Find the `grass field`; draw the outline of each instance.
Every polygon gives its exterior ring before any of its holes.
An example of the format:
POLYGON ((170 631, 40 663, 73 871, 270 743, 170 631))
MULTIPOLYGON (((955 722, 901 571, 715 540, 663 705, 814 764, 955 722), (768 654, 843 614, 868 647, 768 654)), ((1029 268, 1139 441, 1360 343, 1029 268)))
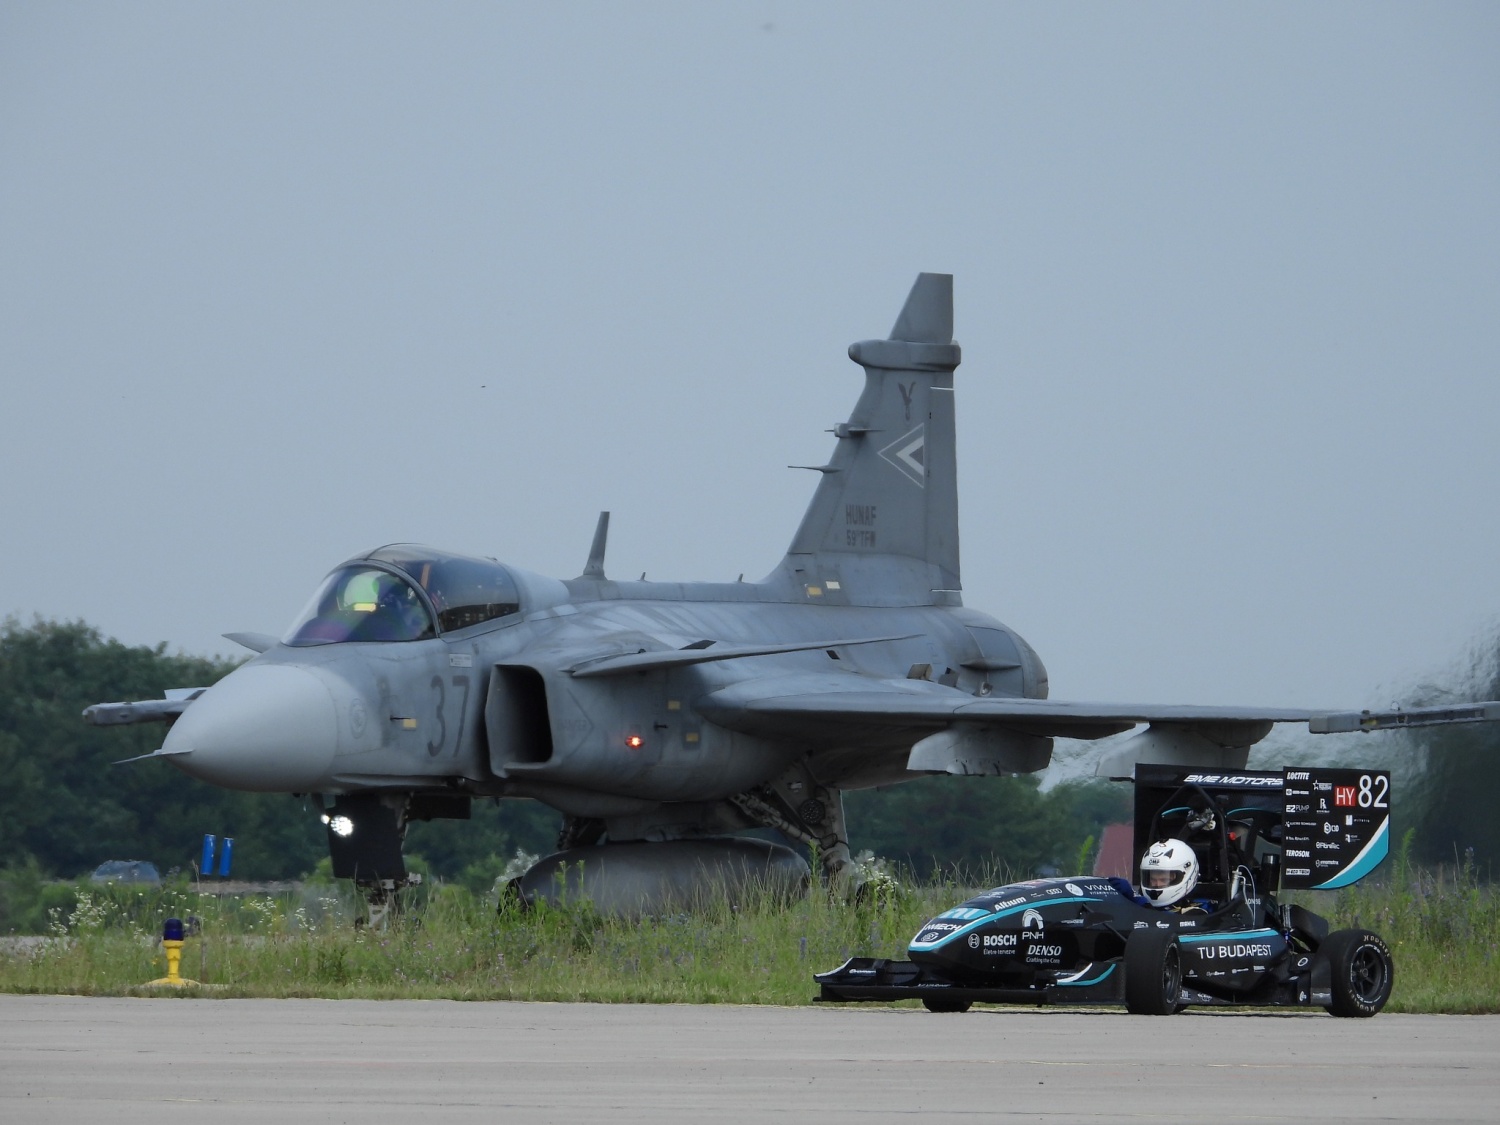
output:
MULTIPOLYGON (((185 944, 182 973, 212 987, 185 993, 248 997, 519 999, 568 1001, 805 1004, 816 992, 810 976, 855 955, 899 957, 923 920, 967 897, 974 888, 942 883, 905 887, 877 902, 845 906, 818 892, 794 902, 766 899, 639 921, 601 917, 587 907, 496 910, 495 901, 449 885, 413 892, 405 910, 384 933, 354 928, 355 899, 347 888, 316 884, 282 895, 216 896, 179 885, 155 892, 75 887, 67 904, 52 908, 48 936, 0 950, 0 991, 128 996, 165 972, 158 931, 164 917, 198 918, 202 929, 185 944)), ((1331 918, 1335 928, 1362 924, 1387 938, 1396 960, 1396 986, 1388 1011, 1461 1013, 1500 1012, 1500 894, 1466 870, 1416 871, 1398 861, 1388 885, 1302 895, 1303 904, 1331 918)))

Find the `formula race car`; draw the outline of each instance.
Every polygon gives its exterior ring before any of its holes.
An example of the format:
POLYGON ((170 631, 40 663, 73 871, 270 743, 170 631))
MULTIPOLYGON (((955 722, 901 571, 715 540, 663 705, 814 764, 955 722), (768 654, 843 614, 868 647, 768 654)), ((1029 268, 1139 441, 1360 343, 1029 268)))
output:
POLYGON ((1377 771, 1320 770, 1246 771, 1231 775, 1140 766, 1136 778, 1135 856, 1167 855, 1160 841, 1192 849, 1182 866, 1194 869, 1188 897, 1174 902, 1172 892, 1138 893, 1126 879, 1093 876, 1038 879, 992 889, 932 918, 908 945, 909 961, 857 958, 814 978, 822 988, 818 1000, 838 1002, 920 999, 931 1012, 964 1012, 975 1002, 1039 1004, 1123 1004, 1131 1013, 1167 1015, 1193 1005, 1322 1007, 1336 1016, 1369 1017, 1380 1011, 1390 997, 1394 967, 1383 939, 1363 928, 1330 932, 1327 921, 1299 905, 1277 903, 1279 889, 1345 887, 1376 868, 1388 852, 1389 776, 1377 771), (1160 893, 1173 905, 1165 909, 1151 901, 1160 893))

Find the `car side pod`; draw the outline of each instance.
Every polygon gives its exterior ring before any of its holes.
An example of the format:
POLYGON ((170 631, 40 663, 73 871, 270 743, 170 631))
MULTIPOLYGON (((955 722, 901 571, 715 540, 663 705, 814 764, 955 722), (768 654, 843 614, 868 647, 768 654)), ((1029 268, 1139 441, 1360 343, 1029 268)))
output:
POLYGON ((1171 930, 1143 929, 1132 931, 1127 938, 1124 955, 1126 1008, 1131 1014, 1150 1015, 1172 1015, 1180 1009, 1182 986, 1182 967, 1176 932, 1171 930))

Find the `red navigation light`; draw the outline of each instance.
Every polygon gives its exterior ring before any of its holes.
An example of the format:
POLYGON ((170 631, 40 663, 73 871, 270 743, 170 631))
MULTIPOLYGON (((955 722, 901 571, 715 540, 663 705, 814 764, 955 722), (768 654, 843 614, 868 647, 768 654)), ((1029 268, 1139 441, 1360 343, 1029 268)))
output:
POLYGON ((626 746, 631 749, 638 749, 643 745, 644 739, 639 735, 631 734, 625 740, 626 746))

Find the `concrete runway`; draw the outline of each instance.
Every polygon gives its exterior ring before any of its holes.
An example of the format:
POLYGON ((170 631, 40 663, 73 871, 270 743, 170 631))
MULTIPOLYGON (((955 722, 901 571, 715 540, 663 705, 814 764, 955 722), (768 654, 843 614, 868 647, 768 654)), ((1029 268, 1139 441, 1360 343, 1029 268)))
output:
POLYGON ((445 1122, 699 1123, 713 1120, 859 1122, 945 1117, 1059 1122, 1139 1118, 1169 1121, 1495 1121, 1500 1118, 1500 1018, 1383 1015, 1363 1022, 1310 1014, 1131 1016, 1122 1013, 989 1008, 958 1016, 872 1007, 810 1008, 285 1000, 101 999, 2 995, 0 999, 0 1122, 293 1123, 445 1122))

